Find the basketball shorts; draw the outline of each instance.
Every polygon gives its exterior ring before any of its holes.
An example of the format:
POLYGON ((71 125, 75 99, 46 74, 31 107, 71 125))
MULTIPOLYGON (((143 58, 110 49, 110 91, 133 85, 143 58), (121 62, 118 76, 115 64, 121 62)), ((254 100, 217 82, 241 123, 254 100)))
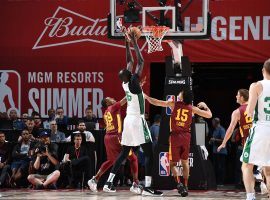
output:
POLYGON ((107 156, 107 160, 115 161, 117 158, 121 151, 121 147, 119 135, 118 133, 109 133, 111 134, 106 134, 104 138, 104 141, 106 149, 107 156))
POLYGON ((250 129, 250 133, 246 141, 241 158, 240 159, 242 162, 252 164, 259 166, 270 166, 270 126, 264 125, 253 124, 252 128, 250 129))
POLYGON ((172 133, 169 139, 170 141, 169 157, 172 162, 179 162, 179 160, 187 160, 189 156, 190 146, 190 140, 191 136, 190 133, 180 133, 182 134, 176 133, 172 133))
POLYGON ((121 144, 127 146, 138 146, 145 143, 152 142, 152 140, 149 128, 148 127, 147 123, 144 118, 139 115, 127 115, 124 120, 123 130, 122 135, 122 139, 121 144))

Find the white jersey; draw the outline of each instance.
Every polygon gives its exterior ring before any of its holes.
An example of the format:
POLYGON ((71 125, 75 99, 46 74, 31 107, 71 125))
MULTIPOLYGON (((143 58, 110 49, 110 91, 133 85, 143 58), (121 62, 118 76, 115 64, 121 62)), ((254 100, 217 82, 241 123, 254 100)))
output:
POLYGON ((261 80, 263 81, 259 81, 262 85, 263 89, 262 92, 258 98, 257 104, 255 108, 253 119, 254 119, 253 123, 260 125, 265 125, 270 126, 270 80, 261 80))
POLYGON ((125 83, 123 81, 122 86, 126 94, 127 104, 127 115, 131 114, 132 115, 144 115, 145 109, 145 102, 143 93, 138 94, 134 94, 130 92, 128 84, 129 84, 129 82, 125 83))
POLYGON ((144 97, 142 92, 139 94, 134 94, 130 92, 129 87, 129 83, 122 83, 123 88, 126 94, 127 104, 127 114, 124 120, 124 124, 123 128, 121 144, 127 146, 138 146, 142 144, 147 143, 152 141, 151 134, 146 121, 144 117, 145 108, 144 97))

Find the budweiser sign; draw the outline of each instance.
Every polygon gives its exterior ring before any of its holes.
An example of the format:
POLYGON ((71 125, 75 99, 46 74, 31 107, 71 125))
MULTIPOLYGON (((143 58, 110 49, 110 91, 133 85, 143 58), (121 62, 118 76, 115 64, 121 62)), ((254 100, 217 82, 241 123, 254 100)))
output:
MULTIPOLYGON (((111 42, 107 37, 107 18, 102 19, 96 18, 98 19, 93 19, 70 10, 62 7, 58 7, 52 17, 49 17, 44 20, 45 27, 43 31, 37 40, 32 49, 38 49, 69 44, 84 42, 91 42, 123 48, 126 46, 119 44, 122 42, 117 43, 117 41, 111 42)), ((141 50, 145 47, 146 43, 143 44, 141 50)))

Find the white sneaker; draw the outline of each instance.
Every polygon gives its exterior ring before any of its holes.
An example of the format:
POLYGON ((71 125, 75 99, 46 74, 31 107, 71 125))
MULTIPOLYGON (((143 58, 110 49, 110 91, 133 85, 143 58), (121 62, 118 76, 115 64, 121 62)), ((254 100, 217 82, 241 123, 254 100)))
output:
POLYGON ((267 194, 268 192, 268 190, 266 184, 263 182, 260 183, 261 194, 267 194))
POLYGON ((91 191, 96 192, 97 192, 97 182, 95 178, 96 177, 91 177, 93 178, 88 181, 88 185, 91 191))
POLYGON ((130 191, 133 193, 137 194, 141 194, 142 192, 142 190, 139 185, 134 182, 133 183, 131 187, 130 186, 130 191))

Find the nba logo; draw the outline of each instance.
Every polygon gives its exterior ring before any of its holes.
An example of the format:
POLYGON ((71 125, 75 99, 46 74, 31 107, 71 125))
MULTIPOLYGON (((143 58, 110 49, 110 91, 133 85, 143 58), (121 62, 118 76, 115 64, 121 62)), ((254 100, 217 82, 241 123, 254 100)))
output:
POLYGON ((122 18, 120 17, 118 17, 116 21, 115 28, 115 32, 118 33, 122 31, 121 28, 122 30, 122 18))
MULTIPOLYGON (((167 101, 175 101, 175 96, 173 95, 167 95, 166 100, 167 101)), ((167 115, 171 115, 172 111, 170 107, 166 107, 166 113, 167 115)))
POLYGON ((0 112, 4 112, 9 113, 10 109, 14 109, 16 110, 18 115, 20 115, 21 111, 21 80, 20 76, 16 71, 12 70, 0 70, 0 92, 1 90, 0 97, 0 112))
POLYGON ((169 153, 167 152, 160 152, 159 157, 159 175, 162 176, 169 176, 170 174, 170 170, 169 157, 169 153))

